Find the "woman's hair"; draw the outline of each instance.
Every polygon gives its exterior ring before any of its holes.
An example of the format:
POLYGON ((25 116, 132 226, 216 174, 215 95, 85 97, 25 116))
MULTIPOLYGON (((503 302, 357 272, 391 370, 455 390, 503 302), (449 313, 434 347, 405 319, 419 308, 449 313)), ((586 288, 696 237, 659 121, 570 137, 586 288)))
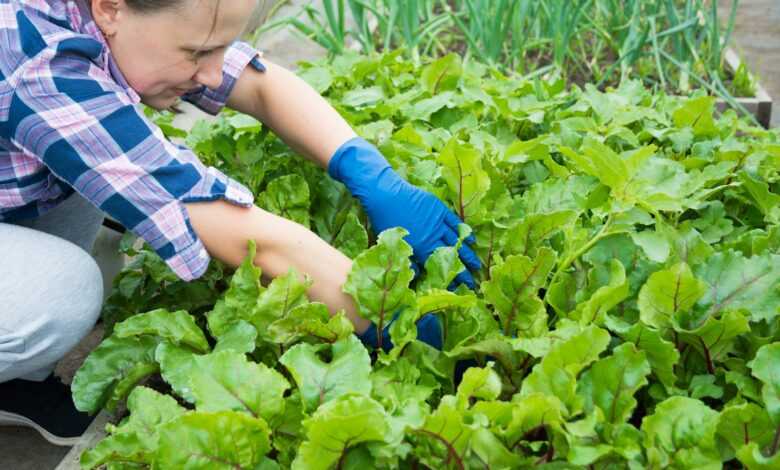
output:
POLYGON ((138 12, 147 13, 179 7, 184 0, 125 0, 126 4, 132 9, 138 12))
MULTIPOLYGON (((139 13, 151 13, 178 8, 187 0, 125 0, 125 1, 129 8, 139 13)), ((217 27, 219 10, 221 0, 216 0, 215 13, 208 36, 204 42, 205 45, 214 33, 217 27)))

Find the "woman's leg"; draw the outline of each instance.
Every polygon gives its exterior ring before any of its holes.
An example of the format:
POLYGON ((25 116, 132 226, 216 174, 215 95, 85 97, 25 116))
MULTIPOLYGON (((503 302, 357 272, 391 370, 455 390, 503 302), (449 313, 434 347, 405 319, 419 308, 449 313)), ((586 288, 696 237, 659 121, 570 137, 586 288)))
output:
POLYGON ((78 196, 74 195, 54 210, 34 220, 17 225, 0 224, 0 317, 0 383, 16 378, 38 381, 44 380, 53 370, 57 362, 91 331, 100 314, 103 296, 102 289, 102 277, 98 266, 86 250, 90 250, 102 220, 102 214, 78 196))

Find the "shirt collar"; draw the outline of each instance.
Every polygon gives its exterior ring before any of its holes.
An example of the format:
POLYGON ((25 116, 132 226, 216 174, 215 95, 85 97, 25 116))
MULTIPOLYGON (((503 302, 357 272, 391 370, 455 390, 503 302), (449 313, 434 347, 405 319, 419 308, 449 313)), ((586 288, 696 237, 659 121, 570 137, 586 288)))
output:
POLYGON ((103 53, 101 57, 99 66, 108 74, 123 88, 124 88, 134 103, 138 104, 141 100, 137 93, 128 83, 118 66, 110 51, 108 43, 92 17, 91 11, 85 0, 67 0, 67 11, 69 20, 75 31, 89 36, 99 42, 103 47, 103 53))

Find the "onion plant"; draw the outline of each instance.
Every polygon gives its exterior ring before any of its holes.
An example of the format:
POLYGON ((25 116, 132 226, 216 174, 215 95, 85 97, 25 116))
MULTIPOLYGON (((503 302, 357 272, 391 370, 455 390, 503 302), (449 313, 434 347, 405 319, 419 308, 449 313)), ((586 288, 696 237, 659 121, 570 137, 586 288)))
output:
POLYGON ((343 53, 350 40, 365 52, 403 48, 416 63, 424 55, 444 55, 453 51, 478 58, 505 71, 525 75, 554 74, 576 84, 595 83, 601 88, 616 85, 628 78, 641 78, 647 86, 677 94, 687 94, 694 88, 702 87, 730 99, 730 91, 751 91, 752 83, 746 71, 725 71, 723 55, 733 29, 738 0, 733 0, 723 26, 720 21, 717 1, 709 0, 321 0, 322 9, 308 4, 297 17, 289 18, 287 22, 335 54, 343 53))

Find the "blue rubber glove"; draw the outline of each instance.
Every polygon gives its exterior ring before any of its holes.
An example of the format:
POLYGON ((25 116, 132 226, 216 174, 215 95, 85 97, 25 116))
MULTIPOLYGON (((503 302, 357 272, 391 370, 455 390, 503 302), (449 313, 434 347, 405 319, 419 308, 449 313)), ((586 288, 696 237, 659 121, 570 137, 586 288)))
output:
MULTIPOLYGON (((433 314, 426 314, 417 321, 417 339, 439 350, 442 350, 442 327, 439 318, 433 314)), ((357 335, 360 340, 367 346, 374 349, 378 348, 378 341, 376 325, 372 323, 370 327, 362 334, 357 335)), ((389 333, 389 329, 394 319, 382 330, 382 349, 386 352, 388 352, 394 347, 389 333)))
MULTIPOLYGON (((458 241, 458 226, 463 221, 434 195, 410 184, 398 175, 378 150, 364 139, 358 137, 345 142, 334 154, 329 163, 328 171, 331 177, 345 184, 351 193, 360 200, 376 233, 392 227, 401 226, 410 233, 405 239, 413 249, 413 267, 417 273, 433 251, 442 246, 454 246, 458 241)), ((471 235, 460 248, 459 254, 466 268, 477 272, 481 266, 480 260, 469 246, 475 244, 475 238, 471 235)), ((455 278, 456 284, 464 283, 470 288, 475 288, 474 279, 467 269, 455 278)))

